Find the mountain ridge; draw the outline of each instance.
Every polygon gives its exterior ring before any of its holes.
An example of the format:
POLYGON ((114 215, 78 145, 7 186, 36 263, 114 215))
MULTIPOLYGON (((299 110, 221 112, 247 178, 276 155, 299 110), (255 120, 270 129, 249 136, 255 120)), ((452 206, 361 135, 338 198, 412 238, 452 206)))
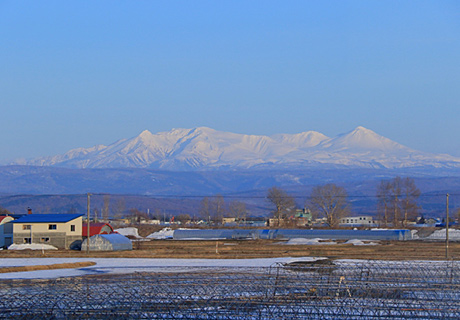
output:
POLYGON ((26 165, 43 166, 55 166, 71 168, 144 168, 185 171, 202 170, 276 168, 311 168, 323 166, 341 168, 385 168, 390 169, 410 167, 430 167, 439 168, 460 167, 460 159, 449 155, 439 155, 415 150, 384 137, 365 127, 359 126, 351 131, 331 137, 315 131, 307 131, 295 134, 251 135, 219 131, 208 127, 200 127, 189 129, 178 128, 153 134, 148 130, 142 131, 139 135, 128 139, 121 139, 109 145, 96 145, 90 148, 77 148, 60 155, 27 160, 26 165))

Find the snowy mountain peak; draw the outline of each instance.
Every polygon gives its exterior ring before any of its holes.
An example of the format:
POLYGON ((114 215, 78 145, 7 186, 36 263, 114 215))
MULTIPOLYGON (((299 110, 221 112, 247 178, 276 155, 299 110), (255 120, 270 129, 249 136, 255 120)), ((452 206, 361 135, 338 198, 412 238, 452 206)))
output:
POLYGON ((368 150, 393 151, 405 149, 410 150, 410 149, 378 134, 371 130, 361 126, 359 126, 351 131, 340 135, 323 143, 322 147, 329 149, 340 150, 368 150))
POLYGON ((382 136, 369 129, 359 126, 352 131, 330 138, 319 132, 309 131, 293 134, 278 134, 271 136, 241 134, 219 131, 206 127, 200 127, 189 129, 174 129, 153 134, 147 130, 142 131, 139 135, 130 139, 122 139, 108 146, 99 145, 88 149, 80 148, 71 150, 63 155, 36 159, 26 163, 30 165, 71 167, 76 168, 101 168, 132 167, 177 170, 256 168, 308 168, 321 166, 334 167, 396 168, 425 166, 438 167, 460 167, 460 159, 445 155, 436 155, 420 152, 406 147, 382 136))
POLYGON ((375 132, 362 126, 358 126, 353 130, 350 132, 368 132, 373 133, 375 132))
POLYGON ((317 145, 323 141, 330 139, 323 134, 315 131, 307 131, 302 133, 294 134, 282 134, 271 136, 275 139, 285 143, 295 144, 299 147, 312 147, 317 145))
POLYGON ((138 137, 141 138, 151 138, 153 135, 149 130, 145 130, 141 132, 138 137))

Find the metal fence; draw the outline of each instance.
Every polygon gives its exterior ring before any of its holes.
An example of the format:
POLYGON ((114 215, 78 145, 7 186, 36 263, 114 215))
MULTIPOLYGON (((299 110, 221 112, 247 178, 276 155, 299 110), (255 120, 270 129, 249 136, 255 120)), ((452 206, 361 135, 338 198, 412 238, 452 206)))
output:
POLYGON ((0 319, 112 319, 116 318, 131 319, 460 319, 460 262, 400 262, 343 260, 332 262, 327 260, 323 262, 283 265, 266 268, 152 268, 151 272, 109 276, 105 275, 47 280, 9 280, 0 282, 0 319))

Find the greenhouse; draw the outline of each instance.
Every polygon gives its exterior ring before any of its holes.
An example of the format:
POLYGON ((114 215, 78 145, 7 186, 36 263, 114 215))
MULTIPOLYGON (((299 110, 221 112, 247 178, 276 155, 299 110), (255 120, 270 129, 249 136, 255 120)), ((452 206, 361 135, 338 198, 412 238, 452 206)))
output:
MULTIPOLYGON (((95 235, 89 238, 89 251, 115 251, 128 250, 132 250, 132 245, 131 240, 120 234, 115 233, 111 234, 101 234, 95 235)), ((87 250, 87 240, 84 240, 82 244, 81 249, 83 251, 87 250)))

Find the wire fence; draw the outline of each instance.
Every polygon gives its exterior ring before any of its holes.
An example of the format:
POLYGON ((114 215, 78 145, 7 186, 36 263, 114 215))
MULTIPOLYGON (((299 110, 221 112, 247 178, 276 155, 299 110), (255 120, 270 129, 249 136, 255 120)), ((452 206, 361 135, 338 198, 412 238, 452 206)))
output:
POLYGON ((325 260, 313 263, 295 263, 287 265, 275 265, 270 268, 152 268, 151 272, 116 275, 106 275, 46 280, 7 280, 0 282, 0 319, 206 319, 437 319, 460 319, 460 263, 456 261, 434 262, 413 262, 340 260, 336 261, 325 260))

